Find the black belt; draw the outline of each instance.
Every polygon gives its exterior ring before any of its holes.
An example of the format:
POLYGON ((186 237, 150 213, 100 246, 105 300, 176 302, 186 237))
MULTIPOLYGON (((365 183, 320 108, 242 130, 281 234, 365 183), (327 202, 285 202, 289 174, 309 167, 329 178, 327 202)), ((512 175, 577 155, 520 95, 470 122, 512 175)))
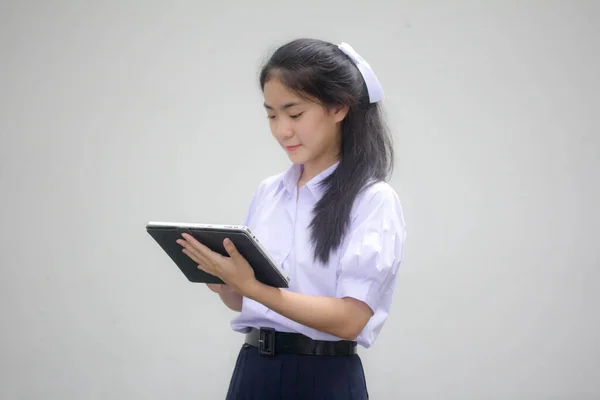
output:
POLYGON ((250 332, 246 334, 245 343, 252 346, 257 347, 260 354, 266 356, 273 356, 277 354, 293 354, 316 355, 343 356, 353 355, 357 353, 357 343, 353 341, 342 340, 338 341, 330 341, 314 340, 304 335, 296 333, 278 332, 271 328, 265 328, 257 329, 253 328, 250 332))

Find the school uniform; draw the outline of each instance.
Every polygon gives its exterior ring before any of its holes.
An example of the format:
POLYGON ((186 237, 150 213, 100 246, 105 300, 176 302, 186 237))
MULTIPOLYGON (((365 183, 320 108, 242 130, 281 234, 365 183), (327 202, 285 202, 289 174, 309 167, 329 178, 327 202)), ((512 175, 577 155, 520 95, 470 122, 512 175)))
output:
POLYGON ((324 192, 319 183, 337 168, 337 163, 321 173, 298 190, 297 183, 303 170, 301 165, 293 165, 284 173, 267 178, 259 186, 253 198, 243 223, 249 227, 291 278, 289 290, 309 295, 337 297, 352 297, 365 302, 375 313, 355 341, 348 341, 297 323, 250 299, 244 298, 241 312, 231 322, 232 329, 245 335, 245 341, 240 351, 230 383, 227 399, 237 400, 302 399, 368 399, 363 367, 356 346, 367 348, 374 343, 389 313, 406 232, 401 206, 396 193, 387 183, 378 182, 359 193, 353 206, 349 228, 340 248, 332 252, 327 266, 314 259, 309 227, 313 208, 324 192))

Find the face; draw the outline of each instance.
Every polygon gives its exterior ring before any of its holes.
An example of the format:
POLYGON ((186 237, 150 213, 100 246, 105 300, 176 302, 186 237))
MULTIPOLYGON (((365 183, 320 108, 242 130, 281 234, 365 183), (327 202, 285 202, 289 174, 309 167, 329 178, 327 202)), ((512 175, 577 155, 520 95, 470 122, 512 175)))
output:
POLYGON ((264 90, 264 100, 271 131, 274 137, 286 152, 293 163, 312 167, 324 169, 333 164, 338 158, 340 147, 340 124, 347 113, 347 109, 327 109, 321 105, 298 96, 289 90, 275 77, 265 83, 264 90))

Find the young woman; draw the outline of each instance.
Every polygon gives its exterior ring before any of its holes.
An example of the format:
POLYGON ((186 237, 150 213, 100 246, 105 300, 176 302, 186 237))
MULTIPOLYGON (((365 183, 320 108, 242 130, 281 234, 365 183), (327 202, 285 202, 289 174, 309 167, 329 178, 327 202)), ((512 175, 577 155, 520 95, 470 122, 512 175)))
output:
POLYGON ((336 45, 318 40, 303 39, 290 42, 277 50, 263 68, 260 76, 265 108, 273 136, 288 154, 292 164, 287 171, 266 179, 259 185, 244 221, 291 278, 290 289, 279 289, 265 285, 256 280, 252 269, 230 241, 225 240, 228 258, 213 252, 187 234, 179 240, 183 252, 199 264, 199 268, 221 278, 227 285, 209 285, 229 308, 241 313, 232 321, 233 329, 246 334, 229 387, 227 399, 368 399, 368 394, 362 364, 356 350, 357 346, 370 347, 376 339, 389 313, 405 238, 405 227, 400 203, 394 190, 385 181, 393 167, 393 149, 380 106, 383 90, 371 67, 347 44, 336 45))

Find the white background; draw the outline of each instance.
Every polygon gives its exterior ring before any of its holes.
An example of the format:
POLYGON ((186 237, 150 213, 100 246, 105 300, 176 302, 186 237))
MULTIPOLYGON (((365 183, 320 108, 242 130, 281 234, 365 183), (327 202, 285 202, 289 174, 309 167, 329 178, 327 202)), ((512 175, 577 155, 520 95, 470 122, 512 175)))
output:
POLYGON ((242 338, 228 327, 233 316, 205 286, 189 284, 144 230, 147 220, 239 223, 260 180, 288 167, 288 160, 269 133, 257 78, 260 64, 276 46, 300 36, 350 43, 374 68, 386 90, 385 104, 395 136, 398 161, 392 183, 403 203, 408 229, 405 258, 391 315, 376 345, 362 353, 372 399, 591 399, 600 397, 599 227, 600 112, 600 5, 594 1, 371 1, 231 2, 137 1, 76 2, 66 1, 2 1, 0 11, 0 399, 223 399, 242 338))

